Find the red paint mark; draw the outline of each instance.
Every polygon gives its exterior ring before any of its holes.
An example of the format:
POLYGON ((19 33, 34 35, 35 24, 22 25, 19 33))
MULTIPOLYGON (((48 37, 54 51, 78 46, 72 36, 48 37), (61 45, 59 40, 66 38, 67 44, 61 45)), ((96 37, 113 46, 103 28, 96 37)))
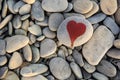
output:
POLYGON ((86 30, 86 25, 82 23, 76 23, 76 22, 72 20, 68 22, 67 26, 67 30, 69 34, 71 41, 71 47, 73 47, 74 42, 76 38, 84 34, 86 30))

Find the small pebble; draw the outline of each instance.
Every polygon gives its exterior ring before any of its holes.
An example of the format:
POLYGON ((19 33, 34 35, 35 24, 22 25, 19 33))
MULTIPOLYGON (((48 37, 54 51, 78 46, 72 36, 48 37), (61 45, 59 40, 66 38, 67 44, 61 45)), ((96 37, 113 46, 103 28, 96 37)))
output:
POLYGON ((96 72, 95 72, 92 74, 95 79, 100 80, 109 80, 108 77, 107 77, 104 75, 100 73, 96 72))
POLYGON ((30 16, 30 14, 25 14, 27 15, 22 15, 21 17, 21 21, 22 19, 23 21, 29 18, 30 16))
POLYGON ((73 16, 77 16, 85 19, 85 16, 79 13, 63 13, 64 17, 67 18, 73 16))
POLYGON ((39 21, 35 20, 35 22, 36 24, 44 27, 44 26, 48 26, 48 17, 44 17, 46 18, 42 21, 39 21))
POLYGON ((16 13, 14 10, 15 0, 8 0, 7 2, 9 11, 14 14, 16 13))
POLYGON ((2 79, 5 78, 8 72, 8 67, 1 67, 0 70, 0 79, 4 80, 2 79))
POLYGON ((38 76, 28 77, 22 77, 21 80, 48 80, 48 79, 41 75, 36 75, 38 76))
POLYGON ((38 40, 36 41, 42 41, 42 40, 46 38, 44 37, 46 36, 42 35, 36 39, 38 40))
POLYGON ((7 62, 8 61, 6 56, 0 56, 0 66, 2 66, 6 64, 7 62))
POLYGON ((29 4, 33 4, 36 0, 21 0, 29 4))
POLYGON ((28 31, 29 24, 29 20, 28 19, 24 21, 21 27, 23 30, 28 31))
POLYGON ((72 3, 68 3, 68 7, 67 8, 64 12, 70 12, 73 8, 73 4, 72 3))
POLYGON ((20 15, 24 15, 30 13, 31 9, 31 5, 30 4, 27 4, 23 5, 21 8, 20 6, 19 13, 20 15))
POLYGON ((4 0, 2 12, 2 18, 6 17, 7 13, 8 7, 6 0, 4 0))
POLYGON ((6 44, 5 40, 0 40, 0 55, 5 55, 6 53, 6 49, 5 51, 6 45, 6 44))
POLYGON ((15 32, 16 35, 25 35, 26 37, 27 33, 25 30, 21 29, 16 29, 15 32))
POLYGON ((119 49, 120 49, 120 39, 116 39, 115 41, 114 39, 114 46, 119 49))
MULTIPOLYGON (((115 13, 115 16, 114 16, 117 23, 120 25, 120 9, 119 7, 115 13)), ((119 1, 120 0, 118 0, 118 1, 119 1)))
POLYGON ((22 24, 21 19, 20 21, 20 17, 21 16, 18 15, 14 16, 12 23, 13 23, 13 27, 16 29, 20 28, 22 24))

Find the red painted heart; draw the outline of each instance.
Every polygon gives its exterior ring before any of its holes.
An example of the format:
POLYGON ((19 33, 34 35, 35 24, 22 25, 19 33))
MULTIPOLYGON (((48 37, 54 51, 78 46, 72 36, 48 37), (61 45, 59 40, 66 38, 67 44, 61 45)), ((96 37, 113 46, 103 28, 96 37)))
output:
POLYGON ((67 30, 69 34, 69 36, 71 40, 71 47, 73 47, 74 42, 76 38, 84 34, 86 30, 86 25, 82 23, 76 23, 76 22, 72 20, 68 22, 67 26, 67 30))

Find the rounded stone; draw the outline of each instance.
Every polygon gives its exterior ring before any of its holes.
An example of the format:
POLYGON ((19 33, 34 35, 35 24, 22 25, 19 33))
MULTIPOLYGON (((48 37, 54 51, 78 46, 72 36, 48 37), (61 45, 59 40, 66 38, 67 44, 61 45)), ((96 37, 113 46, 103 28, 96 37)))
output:
POLYGON ((41 43, 40 47, 40 51, 41 57, 45 58, 46 57, 51 55, 54 54, 57 48, 57 45, 56 44, 53 40, 49 39, 44 39, 41 43))
POLYGON ((104 0, 100 0, 100 5, 101 9, 105 14, 110 15, 114 14, 116 12, 117 8, 117 0, 108 0, 110 1, 104 0))
POLYGON ((119 49, 120 49, 120 39, 116 39, 115 41, 114 39, 114 46, 119 49))
POLYGON ((26 66, 21 69, 20 74, 24 77, 30 77, 35 76, 39 74, 41 74, 47 71, 48 69, 48 67, 46 65, 42 64, 31 64, 28 66, 26 66))
POLYGON ((23 35, 17 35, 10 37, 6 39, 7 44, 6 49, 7 52, 10 53, 20 49, 27 45, 29 41, 29 38, 23 35))
POLYGON ((24 5, 19 9, 19 13, 20 15, 24 15, 30 13, 31 9, 31 5, 30 4, 26 4, 24 5))
POLYGON ((29 4, 33 4, 35 1, 36 0, 21 0, 29 4))
POLYGON ((107 77, 104 75, 100 73, 96 72, 95 72, 92 74, 95 79, 100 80, 109 80, 108 77, 107 77))
POLYGON ((5 55, 6 53, 6 49, 5 51, 6 44, 5 40, 0 40, 0 55, 5 55))
POLYGON ((0 79, 4 80, 2 79, 5 78, 7 74, 8 70, 8 67, 1 67, 0 70, 0 79))
POLYGON ((120 25, 120 8, 118 8, 115 14, 115 18, 116 22, 120 25))
POLYGON ((93 6, 93 3, 89 0, 76 0, 75 2, 74 0, 73 7, 74 11, 80 13, 84 14, 90 12, 88 11, 92 10, 93 6))
POLYGON ((49 22, 48 22, 50 30, 53 31, 57 31, 58 28, 61 23, 64 19, 63 15, 59 13, 52 13, 49 18, 49 22))
POLYGON ((73 17, 69 17, 64 20, 60 25, 57 31, 57 37, 60 43, 65 45, 66 46, 74 48, 75 47, 80 46, 87 42, 92 36, 93 32, 93 28, 91 24, 88 22, 90 21, 88 21, 83 18, 75 16, 71 16, 73 17), (69 26, 72 24, 74 26, 69 26), (84 31, 83 33, 83 29, 84 27, 84 31), (68 29, 69 27, 69 31, 68 29), (74 42, 73 40, 74 38, 74 42))
POLYGON ((2 66, 6 64, 7 62, 7 57, 5 56, 0 56, 0 66, 2 66))
POLYGON ((61 12, 65 10, 66 8, 67 10, 68 5, 68 1, 66 0, 48 0, 50 1, 46 0, 43 0, 42 3, 42 7, 45 11, 50 12, 61 12))
POLYGON ((23 62, 23 60, 20 54, 21 53, 16 52, 15 51, 9 61, 9 65, 8 65, 10 69, 15 69, 21 66, 23 62))
POLYGON ((51 59, 49 65, 51 73, 58 79, 63 79, 61 80, 69 78, 71 74, 71 70, 69 65, 64 59, 59 57, 54 57, 56 58, 51 59))

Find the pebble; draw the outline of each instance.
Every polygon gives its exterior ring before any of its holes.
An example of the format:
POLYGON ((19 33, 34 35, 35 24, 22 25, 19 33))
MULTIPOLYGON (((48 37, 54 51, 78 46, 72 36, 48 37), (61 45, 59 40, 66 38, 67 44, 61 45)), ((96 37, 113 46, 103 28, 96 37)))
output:
POLYGON ((90 74, 92 73, 89 73, 85 70, 83 69, 85 68, 81 69, 82 74, 84 79, 86 80, 90 79, 92 75, 90 74))
POLYGON ((49 80, 55 80, 55 79, 52 75, 48 75, 47 78, 49 80))
POLYGON ((42 35, 36 39, 38 40, 36 41, 42 41, 42 40, 46 38, 44 37, 46 36, 42 35))
POLYGON ((93 3, 89 0, 77 0, 73 2, 73 7, 74 11, 82 14, 88 13, 91 9, 92 11, 93 5, 93 3))
POLYGON ((32 58, 33 56, 32 62, 36 63, 36 61, 37 63, 40 58, 40 52, 38 48, 34 46, 31 46, 32 52, 33 53, 32 58))
POLYGON ((68 47, 73 48, 79 46, 80 46, 88 41, 92 36, 93 32, 93 28, 91 24, 88 22, 90 21, 88 21, 83 18, 75 16, 71 16, 73 17, 69 17, 64 20, 60 25, 57 31, 57 37, 60 43, 61 43, 68 47), (73 27, 70 25, 71 23, 73 26, 73 27), (77 27, 78 26, 80 27, 77 27), (83 29, 80 29, 81 28, 83 29))
POLYGON ((66 10, 68 6, 68 1, 66 0, 48 0, 50 1, 46 0, 43 0, 42 3, 42 7, 45 11, 50 12, 61 12, 66 10))
POLYGON ((48 26, 48 17, 44 17, 46 18, 42 21, 39 21, 35 20, 35 22, 36 24, 44 27, 44 26, 48 26))
POLYGON ((30 16, 30 14, 25 14, 27 15, 22 15, 21 18, 22 21, 27 20, 30 16))
POLYGON ((100 13, 96 14, 86 19, 92 24, 95 24, 100 22, 103 21, 106 17, 107 16, 103 13, 100 13))
POLYGON ((0 66, 2 66, 6 64, 7 62, 7 57, 5 56, 0 56, 0 66))
POLYGON ((35 24, 31 25, 29 28, 28 26, 28 31, 34 35, 39 36, 42 34, 41 27, 35 24))
POLYGON ((6 47, 6 51, 9 53, 13 52, 22 48, 27 45, 29 41, 28 37, 21 35, 16 35, 11 37, 10 37, 6 39, 7 44, 6 47))
POLYGON ((36 75, 38 76, 28 77, 22 77, 21 80, 48 80, 48 79, 41 75, 36 75))
POLYGON ((40 51, 41 57, 45 58, 46 57, 51 55, 55 53, 57 49, 57 45, 56 45, 55 41, 54 41, 51 39, 44 39, 41 43, 40 47, 40 51))
POLYGON ((7 75, 6 76, 3 80, 20 80, 18 76, 15 72, 11 71, 8 71, 7 75))
POLYGON ((37 0, 21 0, 27 3, 28 4, 32 4, 37 0))
POLYGON ((93 6, 92 10, 85 14, 83 15, 87 18, 90 17, 96 13, 98 12, 99 8, 98 4, 96 2, 92 1, 93 5, 93 6))
POLYGON ((71 62, 70 65, 71 68, 73 72, 77 77, 79 79, 83 78, 82 77, 82 73, 80 68, 75 62, 71 62))
POLYGON ((119 49, 120 49, 120 39, 116 39, 115 41, 114 39, 114 46, 119 49))
POLYGON ((109 77, 114 77, 116 75, 117 71, 114 65, 109 62, 105 60, 103 60, 99 63, 101 64, 98 64, 96 68, 98 69, 96 70, 103 74, 109 77))
POLYGON ((13 7, 15 12, 19 12, 19 9, 24 5, 26 4, 22 1, 17 1, 19 2, 15 3, 14 7, 13 7))
POLYGON ((116 23, 111 17, 107 17, 103 22, 104 26, 105 24, 106 26, 107 27, 112 31, 114 35, 116 35, 120 32, 120 28, 119 27, 116 23))
POLYGON ((49 18, 48 25, 49 23, 49 29, 52 31, 57 31, 58 28, 61 23, 64 19, 63 15, 60 13, 52 13, 49 18))
POLYGON ((104 13, 108 15, 112 15, 116 12, 117 8, 117 0, 109 0, 109 2, 105 0, 100 0, 100 5, 101 9, 104 13))
POLYGON ((20 21, 20 16, 19 15, 15 15, 12 22, 13 23, 13 27, 16 29, 20 28, 22 24, 21 19, 20 21))
POLYGON ((6 26, 7 23, 12 19, 13 15, 11 14, 7 16, 2 20, 4 21, 0 22, 0 29, 1 29, 6 26))
POLYGON ((1 16, 2 14, 2 18, 6 17, 7 13, 8 6, 6 0, 4 0, 2 12, 1 16))
MULTIPOLYGON (((120 25, 120 8, 118 8, 116 12, 114 17, 115 17, 116 22, 120 25)), ((120 0, 118 0, 118 1, 119 1, 120 0)))
POLYGON ((12 22, 9 22, 8 25, 8 34, 11 35, 12 35, 13 31, 13 29, 12 22))
POLYGON ((48 69, 48 67, 46 65, 42 64, 31 64, 28 66, 26 66, 21 69, 20 74, 24 77, 30 77, 38 75, 43 73, 47 71, 48 69))
POLYGON ((16 14, 16 12, 14 10, 14 6, 16 2, 14 1, 16 0, 8 0, 7 2, 9 11, 14 14, 16 14))
POLYGON ((29 20, 28 19, 24 21, 21 27, 23 30, 28 31, 29 24, 29 20))
POLYGON ((8 72, 8 67, 1 67, 0 70, 0 79, 4 80, 2 79, 5 78, 8 72))
POLYGON ((79 13, 63 13, 64 17, 67 18, 73 16, 77 16, 85 19, 85 16, 79 13))
POLYGON ((0 55, 5 55, 6 53, 6 49, 5 51, 6 44, 5 40, 0 40, 0 55))
POLYGON ((56 36, 55 32, 52 31, 47 27, 43 29, 43 33, 45 37, 50 38, 55 38, 56 36))
POLYGON ((93 73, 96 69, 96 67, 92 65, 91 65, 88 63, 86 61, 83 67, 88 73, 93 73))
POLYGON ((72 3, 68 3, 68 7, 67 8, 64 12, 70 12, 73 8, 73 4, 72 3))
POLYGON ((120 59, 120 50, 115 48, 110 49, 107 53, 107 56, 112 57, 110 58, 120 59))
POLYGON ((63 79, 61 80, 69 78, 71 74, 71 70, 68 63, 63 59, 59 57, 54 57, 56 58, 51 59, 49 63, 50 70, 53 75, 58 79, 63 79))
POLYGON ((36 36, 32 34, 30 34, 29 37, 30 41, 29 44, 32 44, 36 42, 36 36))
POLYGON ((41 5, 40 1, 36 0, 36 2, 32 5, 31 16, 32 18, 39 21, 43 21, 45 18, 44 12, 41 6, 41 5))
POLYGON ((83 58, 81 54, 82 53, 80 53, 76 50, 74 50, 72 56, 73 54, 73 57, 75 60, 78 65, 79 63, 79 66, 83 67, 84 65, 83 58))
POLYGON ((23 62, 22 58, 20 53, 16 52, 14 52, 9 61, 9 66, 8 64, 9 69, 15 69, 21 66, 23 62))
POLYGON ((26 45, 23 49, 23 53, 25 60, 29 62, 30 61, 32 60, 32 51, 30 45, 26 45))
POLYGON ((96 72, 95 72, 92 74, 95 79, 100 80, 109 80, 108 77, 107 77, 104 75, 100 73, 96 72))
POLYGON ((16 29, 15 32, 16 35, 25 35, 26 37, 27 33, 25 30, 21 29, 16 29))
POLYGON ((31 5, 30 4, 27 4, 23 5, 21 8, 20 6, 19 13, 20 15, 24 15, 30 13, 31 9, 31 5))
POLYGON ((114 36, 110 30, 105 27, 107 26, 99 26, 95 31, 92 37, 88 42, 88 43, 85 44, 82 49, 83 54, 84 58, 88 61, 89 64, 93 65, 97 65, 101 60, 107 51, 113 46, 114 36))

